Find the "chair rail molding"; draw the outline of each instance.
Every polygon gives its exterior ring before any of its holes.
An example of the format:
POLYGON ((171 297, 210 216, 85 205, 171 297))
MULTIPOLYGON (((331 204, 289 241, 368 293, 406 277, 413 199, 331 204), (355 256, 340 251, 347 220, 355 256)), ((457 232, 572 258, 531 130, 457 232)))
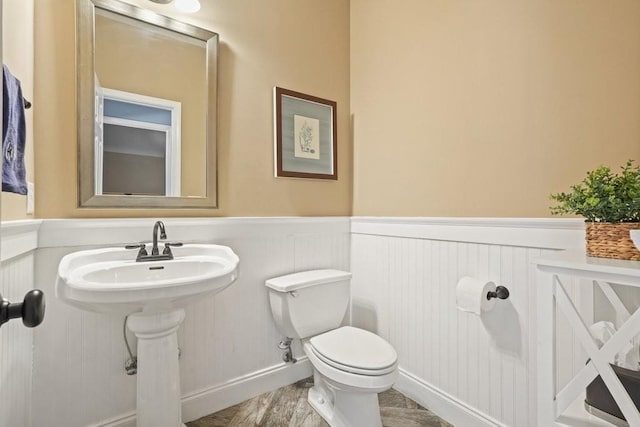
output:
POLYGON ((185 243, 234 238, 276 237, 286 234, 301 234, 308 232, 316 233, 320 231, 350 233, 349 217, 222 217, 218 218, 144 218, 102 219, 58 219, 44 220, 40 230, 38 248, 120 244, 138 241, 148 241, 151 237, 151 228, 156 220, 163 220, 171 239, 179 239, 185 243))
POLYGON ((585 248, 584 220, 577 218, 452 218, 429 217, 351 217, 351 230, 352 234, 385 236, 474 243, 549 249, 565 249, 568 247, 585 248))
POLYGON ((37 249, 38 245, 38 235, 39 229, 43 221, 41 220, 19 220, 15 221, 3 221, 0 226, 1 235, 0 252, 0 260, 4 262, 16 257, 37 249))

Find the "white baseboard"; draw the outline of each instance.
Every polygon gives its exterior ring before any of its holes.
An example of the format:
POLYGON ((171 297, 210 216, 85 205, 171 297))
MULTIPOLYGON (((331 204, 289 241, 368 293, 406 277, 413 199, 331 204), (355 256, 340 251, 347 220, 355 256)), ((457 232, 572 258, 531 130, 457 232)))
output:
MULTIPOLYGON (((256 396, 293 383, 312 375, 312 368, 308 359, 304 355, 294 364, 280 364, 242 376, 214 386, 184 395, 182 399, 182 416, 183 422, 189 422, 239 403, 256 396)), ((135 427, 135 412, 129 412, 92 425, 98 427, 135 427)))
POLYGON ((261 394, 285 386, 312 375, 312 365, 304 355, 294 364, 279 364, 229 381, 225 383, 188 394, 182 399, 182 414, 183 421, 191 421, 234 405, 261 394))
POLYGON ((487 415, 457 400, 443 391, 426 383, 412 374, 400 368, 400 374, 394 388, 417 402, 437 415, 456 426, 475 427, 508 427, 487 415))
POLYGON ((91 424, 87 427, 136 427, 135 412, 128 412, 115 417, 113 417, 108 419, 94 424, 91 424))

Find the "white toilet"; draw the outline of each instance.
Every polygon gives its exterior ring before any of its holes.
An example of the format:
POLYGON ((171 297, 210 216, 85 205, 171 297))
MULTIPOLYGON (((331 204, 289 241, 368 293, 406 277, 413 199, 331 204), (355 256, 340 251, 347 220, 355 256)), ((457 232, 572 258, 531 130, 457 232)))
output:
POLYGON ((308 401, 332 427, 382 427, 377 394, 393 386, 398 374, 396 351, 388 342, 373 333, 350 326, 339 327, 349 305, 351 273, 335 270, 312 270, 266 280, 266 285, 269 289, 270 306, 276 323, 281 333, 287 337, 302 339, 304 351, 313 365, 314 373, 314 386, 309 392, 308 401))

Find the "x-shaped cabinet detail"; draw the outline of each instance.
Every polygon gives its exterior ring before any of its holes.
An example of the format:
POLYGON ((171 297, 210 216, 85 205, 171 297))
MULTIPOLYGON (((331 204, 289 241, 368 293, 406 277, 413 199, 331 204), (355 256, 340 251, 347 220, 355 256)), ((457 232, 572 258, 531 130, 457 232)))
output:
POLYGON ((541 274, 537 286, 537 402, 537 424, 541 427, 555 426, 556 421, 596 377, 600 376, 631 427, 640 427, 640 414, 610 364, 616 354, 632 340, 640 331, 640 308, 631 315, 611 285, 616 284, 640 288, 640 262, 587 257, 583 251, 564 251, 535 261, 541 274), (574 277, 599 286, 616 313, 618 319, 622 324, 614 335, 599 347, 589 331, 589 327, 580 315, 563 281, 569 277, 574 277), (564 315, 590 360, 581 369, 561 390, 557 390, 555 358, 556 309, 564 315))

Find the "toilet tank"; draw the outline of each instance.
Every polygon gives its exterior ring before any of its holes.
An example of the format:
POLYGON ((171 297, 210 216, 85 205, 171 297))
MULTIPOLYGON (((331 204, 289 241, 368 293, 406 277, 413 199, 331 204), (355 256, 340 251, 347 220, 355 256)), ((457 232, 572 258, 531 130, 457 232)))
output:
POLYGON ((266 281, 272 313, 279 331, 285 336, 291 338, 307 338, 338 327, 341 323, 347 310, 350 297, 350 283, 351 273, 338 270, 325 269, 300 272, 270 279, 266 281))

